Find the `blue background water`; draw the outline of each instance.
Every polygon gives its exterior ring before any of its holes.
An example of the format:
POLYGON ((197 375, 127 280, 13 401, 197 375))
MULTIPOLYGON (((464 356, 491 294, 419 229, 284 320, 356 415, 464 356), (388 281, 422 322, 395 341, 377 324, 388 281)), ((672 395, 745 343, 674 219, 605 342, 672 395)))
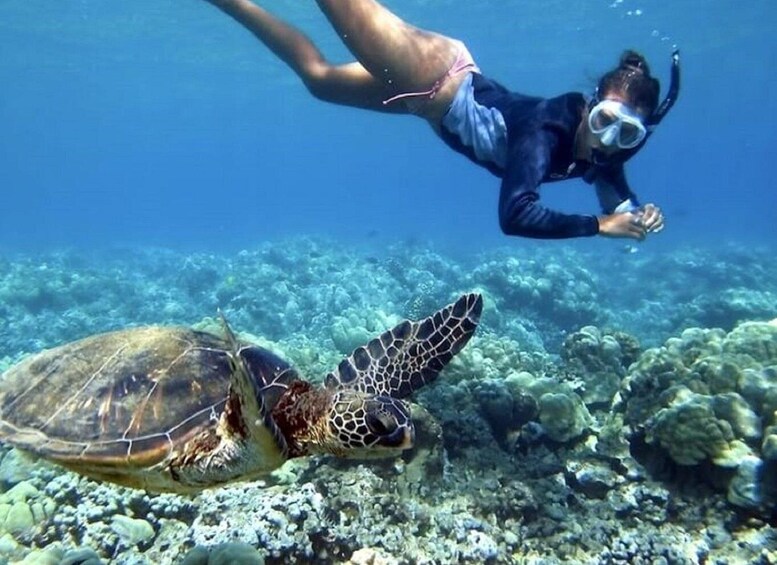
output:
MULTIPOLYGON (((611 341, 574 338, 581 326, 628 332, 645 348, 666 343, 691 348, 678 369, 708 347, 717 354, 722 333, 744 320, 772 320, 777 314, 777 196, 771 166, 777 120, 775 90, 777 2, 705 0, 389 0, 388 5, 412 22, 465 40, 484 72, 518 91, 549 97, 572 89, 587 92, 627 46, 645 52, 666 90, 672 45, 683 48, 683 86, 680 101, 645 149, 627 166, 631 182, 644 201, 655 201, 666 211, 668 227, 633 254, 622 253, 624 240, 536 241, 502 236, 495 213, 499 181, 446 148, 420 120, 335 107, 313 100, 295 77, 249 34, 202 0, 0 0, 0 374, 30 353, 100 332, 142 324, 195 324, 221 310, 246 338, 269 340, 308 378, 319 380, 355 347, 400 319, 427 316, 463 291, 482 291, 486 307, 459 377, 445 376, 419 400, 445 428, 447 476, 438 487, 436 470, 415 486, 401 488, 394 463, 385 482, 359 467, 355 483, 339 468, 315 464, 315 487, 296 482, 279 490, 233 489, 194 502, 156 501, 54 478, 56 471, 19 471, 2 452, 2 490, 22 479, 59 504, 55 515, 16 549, 0 523, 0 558, 21 559, 29 541, 93 547, 104 557, 159 563, 179 557, 196 542, 245 539, 279 559, 310 560, 309 546, 323 543, 329 557, 361 547, 379 547, 405 561, 477 559, 494 546, 507 561, 510 553, 553 559, 675 561, 757 562, 774 546, 774 512, 762 520, 723 505, 723 491, 711 496, 701 483, 714 474, 716 490, 733 471, 712 472, 709 460, 677 474, 679 482, 648 480, 624 454, 610 424, 584 441, 620 465, 596 467, 578 439, 570 447, 541 443, 499 448, 494 438, 515 424, 517 401, 501 380, 525 370, 581 392, 616 357, 611 341), (156 531, 153 545, 121 546, 109 524, 119 511, 147 518, 156 531), (585 368, 563 363, 566 342, 574 345, 585 368), (354 518, 353 499, 378 494, 354 518), (586 488, 575 468, 595 478, 586 488), (440 243, 468 251, 458 257, 440 243), (402 516, 420 519, 410 530, 402 516)), ((332 60, 345 61, 348 55, 311 0, 260 0, 310 33, 332 60)), ((592 189, 578 180, 542 187, 544 202, 568 211, 597 212, 592 189)), ((686 372, 719 386, 738 370, 716 356, 686 372)), ((670 402, 666 389, 627 385, 617 404, 626 413, 634 389, 646 407, 652 393, 670 402)), ((774 495, 772 475, 766 473, 741 489, 754 497, 774 495)), ((735 358, 750 375, 741 382, 754 387, 758 377, 744 356, 735 358)), ((746 350, 770 355, 769 335, 746 350)), ((598 402, 594 418, 604 422, 608 402, 598 402)))
MULTIPOLYGON (((0 5, 0 188, 3 197, 0 248, 5 250, 70 245, 101 246, 124 242, 182 247, 242 247, 274 237, 303 232, 360 240, 366 236, 385 239, 415 238, 474 244, 505 243, 496 220, 497 180, 447 149, 419 119, 387 116, 327 105, 312 99, 291 73, 252 37, 205 2, 135 0, 131 2, 4 0, 0 5)), ((644 201, 654 201, 665 209, 669 228, 650 245, 726 240, 776 242, 777 201, 771 164, 777 120, 774 92, 777 45, 771 34, 777 17, 776 2, 558 0, 392 1, 386 3, 413 23, 465 39, 484 72, 520 92, 549 96, 570 90, 590 91, 597 76, 615 63, 622 48, 643 50, 666 90, 670 49, 675 42, 682 48, 684 83, 679 103, 646 148, 627 168, 632 185, 644 201)), ((331 59, 345 61, 347 54, 312 2, 274 1, 273 8, 312 35, 331 59)), ((597 212, 591 189, 574 180, 543 187, 543 201, 566 210, 597 212)), ((513 239, 510 244, 560 245, 513 239)))

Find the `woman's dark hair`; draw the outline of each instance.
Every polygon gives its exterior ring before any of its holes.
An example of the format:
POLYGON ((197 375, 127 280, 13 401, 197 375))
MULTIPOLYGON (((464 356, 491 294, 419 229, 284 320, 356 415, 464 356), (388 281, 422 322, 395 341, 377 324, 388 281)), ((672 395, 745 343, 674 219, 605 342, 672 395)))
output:
POLYGON ((632 50, 625 50, 621 56, 618 67, 604 74, 599 81, 597 88, 598 97, 603 98, 607 93, 615 92, 622 96, 629 105, 639 109, 650 115, 657 109, 660 90, 659 81, 651 76, 649 67, 645 58, 640 54, 632 50))

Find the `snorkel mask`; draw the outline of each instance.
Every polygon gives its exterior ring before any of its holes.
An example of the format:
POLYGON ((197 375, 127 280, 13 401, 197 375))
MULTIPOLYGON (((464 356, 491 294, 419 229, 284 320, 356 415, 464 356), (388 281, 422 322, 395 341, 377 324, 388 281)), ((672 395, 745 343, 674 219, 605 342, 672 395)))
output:
POLYGON ((675 49, 672 54, 672 63, 669 89, 664 99, 648 118, 642 120, 625 105, 617 101, 611 100, 600 100, 597 93, 591 102, 588 118, 588 124, 592 132, 597 135, 603 144, 609 146, 615 144, 625 151, 620 151, 607 155, 597 149, 593 151, 593 162, 597 165, 604 165, 626 161, 639 150, 676 102, 679 93, 680 83, 680 64, 679 49, 675 49))
POLYGON ((632 113, 626 105, 621 102, 614 100, 605 99, 598 103, 588 112, 588 125, 592 133, 596 135, 604 146, 616 145, 621 149, 632 149, 641 143, 647 135, 647 130, 639 116, 632 113))

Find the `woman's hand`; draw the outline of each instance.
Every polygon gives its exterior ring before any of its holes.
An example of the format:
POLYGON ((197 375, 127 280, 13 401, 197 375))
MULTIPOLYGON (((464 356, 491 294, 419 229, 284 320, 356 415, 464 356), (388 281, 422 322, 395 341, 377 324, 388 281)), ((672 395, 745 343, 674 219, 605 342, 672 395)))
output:
POLYGON ((664 218, 660 208, 652 204, 647 204, 635 212, 621 213, 598 217, 599 227, 599 234, 607 237, 622 238, 630 238, 638 240, 644 240, 648 233, 659 233, 664 227, 664 218))
POLYGON ((661 231, 664 227, 664 218, 660 208, 652 204, 646 204, 640 209, 640 213, 645 230, 649 233, 656 233, 661 231))
POLYGON ((625 212, 598 217, 599 229, 599 234, 606 237, 621 238, 630 238, 642 241, 646 238, 647 231, 643 221, 641 213, 625 212))

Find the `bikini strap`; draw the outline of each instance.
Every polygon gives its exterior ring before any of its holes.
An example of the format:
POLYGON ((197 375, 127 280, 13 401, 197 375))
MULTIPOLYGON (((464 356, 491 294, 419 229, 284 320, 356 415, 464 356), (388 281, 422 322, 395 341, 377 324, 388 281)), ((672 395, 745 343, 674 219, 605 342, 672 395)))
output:
POLYGON ((479 69, 472 59, 467 50, 462 48, 459 51, 456 59, 444 76, 437 80, 429 90, 424 91, 401 93, 384 100, 382 104, 386 105, 399 100, 412 97, 428 97, 429 100, 433 100, 448 80, 460 73, 469 70, 479 73, 479 69))

